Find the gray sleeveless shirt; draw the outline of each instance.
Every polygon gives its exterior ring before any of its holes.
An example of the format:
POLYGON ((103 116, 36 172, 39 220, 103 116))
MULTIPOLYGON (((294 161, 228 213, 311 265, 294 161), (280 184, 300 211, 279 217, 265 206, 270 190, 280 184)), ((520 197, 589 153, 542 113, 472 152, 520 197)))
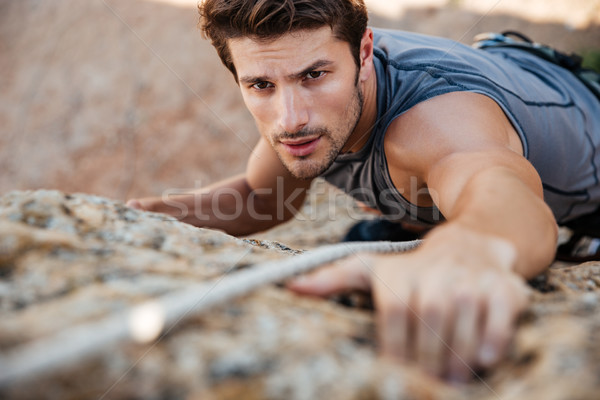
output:
MULTIPOLYGON (((405 32, 374 29, 374 62, 377 79, 377 120, 376 125, 366 145, 356 153, 340 154, 328 170, 320 176, 370 206, 378 209, 390 219, 430 225, 444 219, 436 207, 418 207, 402 196, 403 188, 395 188, 390 177, 383 145, 386 131, 393 120, 417 104, 433 97, 450 92, 465 91, 486 95, 495 101, 503 110, 520 136, 525 155, 540 175, 543 183, 545 200, 560 223, 594 211, 600 206, 599 168, 600 164, 600 103, 586 87, 567 70, 518 49, 496 48, 480 50, 446 39, 405 32)), ((409 191, 415 194, 416 186, 409 191)), ((470 110, 465 110, 466 118, 470 110)))

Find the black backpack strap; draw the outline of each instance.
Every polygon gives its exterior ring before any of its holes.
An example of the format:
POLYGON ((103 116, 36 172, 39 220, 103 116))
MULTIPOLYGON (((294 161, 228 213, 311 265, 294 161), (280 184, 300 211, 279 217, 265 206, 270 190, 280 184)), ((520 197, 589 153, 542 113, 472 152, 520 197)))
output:
POLYGON ((500 33, 485 33, 477 35, 473 47, 480 49, 496 47, 503 47, 516 48, 528 52, 571 71, 600 101, 600 73, 582 67, 582 57, 574 53, 567 54, 545 45, 534 42, 526 36, 516 31, 507 31, 500 33), (518 40, 513 39, 514 36, 518 40))

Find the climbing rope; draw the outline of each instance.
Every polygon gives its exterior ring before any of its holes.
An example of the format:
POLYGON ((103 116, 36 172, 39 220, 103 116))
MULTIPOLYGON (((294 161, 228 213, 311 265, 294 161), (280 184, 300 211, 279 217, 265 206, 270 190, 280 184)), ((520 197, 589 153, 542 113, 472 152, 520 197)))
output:
POLYGON ((140 342, 148 342, 156 339, 166 326, 172 326, 190 316, 204 312, 246 294, 264 285, 277 283, 314 269, 320 266, 359 252, 387 253, 408 251, 417 247, 421 241, 416 240, 408 242, 364 242, 344 243, 326 246, 290 258, 263 263, 221 278, 189 286, 183 289, 146 302, 113 316, 62 331, 50 337, 37 340, 14 349, 0 358, 0 387, 75 363, 86 357, 106 350, 110 346, 124 340, 134 340, 140 342))

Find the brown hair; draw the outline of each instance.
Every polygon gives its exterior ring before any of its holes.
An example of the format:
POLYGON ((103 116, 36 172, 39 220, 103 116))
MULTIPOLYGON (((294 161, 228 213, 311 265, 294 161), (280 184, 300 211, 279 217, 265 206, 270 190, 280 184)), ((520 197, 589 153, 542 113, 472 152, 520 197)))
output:
POLYGON ((228 39, 246 37, 262 40, 274 39, 289 32, 306 29, 315 29, 325 26, 330 26, 336 38, 349 43, 351 51, 357 65, 360 66, 360 46, 362 37, 367 27, 368 15, 363 0, 204 0, 199 3, 198 7, 200 16, 199 25, 204 36, 210 39, 224 65, 231 71, 237 82, 237 73, 227 43, 228 39))

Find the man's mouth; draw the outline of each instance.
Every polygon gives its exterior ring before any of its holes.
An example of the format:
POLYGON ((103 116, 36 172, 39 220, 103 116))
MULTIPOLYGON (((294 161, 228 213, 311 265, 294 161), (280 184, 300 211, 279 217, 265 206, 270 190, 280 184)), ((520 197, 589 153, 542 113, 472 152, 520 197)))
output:
POLYGON ((317 137, 308 138, 290 139, 281 140, 280 142, 289 154, 290 153, 292 156, 299 157, 307 156, 313 152, 319 144, 321 137, 317 135, 317 137))

